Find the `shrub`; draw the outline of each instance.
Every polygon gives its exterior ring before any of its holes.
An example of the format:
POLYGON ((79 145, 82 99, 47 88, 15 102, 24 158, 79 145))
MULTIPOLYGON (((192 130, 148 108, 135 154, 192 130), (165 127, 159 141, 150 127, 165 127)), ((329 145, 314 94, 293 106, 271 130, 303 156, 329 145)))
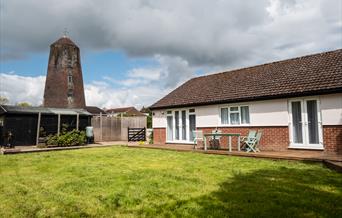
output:
POLYGON ((47 143, 48 145, 65 146, 72 146, 81 145, 85 144, 86 140, 86 135, 85 131, 84 131, 73 130, 68 132, 64 131, 58 136, 59 135, 53 135, 48 137, 47 143))
POLYGON ((153 144, 154 143, 153 136, 153 129, 149 137, 149 144, 153 144))

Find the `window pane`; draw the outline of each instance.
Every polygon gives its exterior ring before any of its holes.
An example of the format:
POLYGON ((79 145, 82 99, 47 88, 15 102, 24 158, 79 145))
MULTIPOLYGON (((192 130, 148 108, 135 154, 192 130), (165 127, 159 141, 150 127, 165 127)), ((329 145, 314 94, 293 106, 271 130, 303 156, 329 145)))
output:
POLYGON ((302 126, 301 102, 293 102, 291 103, 292 111, 293 133, 293 137, 294 143, 303 143, 302 126))
POLYGON ((247 106, 241 106, 241 122, 242 124, 246 124, 250 123, 249 111, 249 107, 247 106))
POLYGON ((233 112, 235 113, 230 113, 230 118, 231 124, 240 124, 239 117, 239 113, 237 113, 233 112))
POLYGON ((228 108, 221 108, 221 124, 227 124, 229 123, 228 116, 228 108))
POLYGON ((193 141, 194 139, 193 131, 196 129, 196 116, 194 114, 190 114, 192 115, 189 115, 189 125, 190 137, 190 141, 193 141))
POLYGON ((238 111, 238 107, 230 107, 230 111, 238 111))
POLYGON ((317 101, 315 100, 309 100, 311 101, 307 101, 307 106, 308 124, 309 142, 311 144, 318 144, 319 142, 318 129, 318 125, 317 106, 317 101))
POLYGON ((173 117, 171 116, 167 116, 167 141, 172 141, 173 139, 173 117))
POLYGON ((181 113, 182 119, 182 139, 185 140, 186 140, 186 111, 182 111, 182 115, 181 113))
POLYGON ((180 132, 179 123, 179 111, 176 111, 175 114, 175 139, 178 140, 179 140, 179 130, 180 132))

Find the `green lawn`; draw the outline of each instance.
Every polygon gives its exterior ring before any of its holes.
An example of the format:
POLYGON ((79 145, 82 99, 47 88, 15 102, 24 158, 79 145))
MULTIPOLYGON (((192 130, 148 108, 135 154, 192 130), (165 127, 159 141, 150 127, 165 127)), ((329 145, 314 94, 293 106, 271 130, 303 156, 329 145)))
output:
POLYGON ((291 161, 276 161, 268 160, 193 153, 119 147, 105 148, 0 156, 0 217, 162 217, 342 217, 342 175, 328 169, 319 164, 313 164, 291 161))

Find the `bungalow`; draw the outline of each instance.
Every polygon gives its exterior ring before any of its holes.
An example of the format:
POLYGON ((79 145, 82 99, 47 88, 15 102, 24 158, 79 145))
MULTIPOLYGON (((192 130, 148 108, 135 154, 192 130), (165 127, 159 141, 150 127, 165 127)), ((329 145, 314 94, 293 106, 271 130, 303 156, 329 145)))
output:
POLYGON ((218 128, 223 132, 246 135, 250 129, 263 130, 263 134, 260 144, 260 150, 267 150, 280 151, 290 149, 302 149, 319 150, 327 152, 342 152, 342 49, 316 54, 225 72, 193 78, 182 85, 161 99, 151 106, 153 117, 154 142, 158 144, 173 143, 193 143, 193 130, 203 130, 204 134, 218 128))

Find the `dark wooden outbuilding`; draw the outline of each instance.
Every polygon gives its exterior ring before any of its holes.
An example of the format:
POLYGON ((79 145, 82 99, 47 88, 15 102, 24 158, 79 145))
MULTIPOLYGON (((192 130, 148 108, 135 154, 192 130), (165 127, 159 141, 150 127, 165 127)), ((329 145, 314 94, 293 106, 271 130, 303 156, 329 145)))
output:
POLYGON ((68 126, 68 130, 76 129, 81 130, 85 130, 86 127, 91 125, 91 114, 83 109, 68 109, 56 108, 34 107, 25 107, 4 105, 0 105, 0 145, 8 145, 8 134, 11 133, 11 140, 10 144, 15 146, 26 145, 34 145, 38 143, 38 139, 42 132, 38 130, 43 128, 44 134, 48 135, 55 134, 59 134, 64 123, 68 126))

